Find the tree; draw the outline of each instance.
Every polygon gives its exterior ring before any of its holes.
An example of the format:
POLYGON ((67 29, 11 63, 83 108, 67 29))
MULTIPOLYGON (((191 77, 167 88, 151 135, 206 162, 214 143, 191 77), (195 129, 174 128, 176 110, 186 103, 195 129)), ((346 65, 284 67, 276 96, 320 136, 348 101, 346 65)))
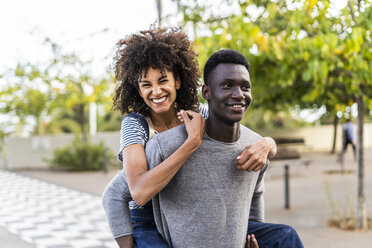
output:
POLYGON ((156 1, 156 5, 158 17, 158 26, 161 27, 162 27, 162 0, 156 0, 155 3, 156 1))
POLYGON ((42 63, 36 64, 27 63, 25 64, 18 64, 16 68, 10 70, 4 78, 8 82, 8 86, 0 93, 0 97, 4 104, 0 106, 0 112, 8 114, 12 114, 19 117, 19 121, 20 127, 24 126, 26 117, 31 116, 35 118, 36 122, 35 134, 44 134, 46 125, 49 131, 54 129, 42 122, 43 117, 48 117, 48 119, 66 117, 66 113, 73 112, 74 117, 69 119, 79 122, 83 134, 81 139, 86 142, 89 138, 87 117, 88 119, 87 108, 91 102, 106 104, 111 103, 110 96, 112 89, 112 76, 107 72, 107 76, 95 77, 91 74, 89 61, 82 61, 75 53, 64 53, 59 45, 46 38, 46 45, 51 51, 51 57, 42 63))
MULTIPOLYGON (((327 0, 291 1, 241 1, 229 1, 239 6, 240 11, 227 17, 223 16, 203 19, 208 21, 203 24, 203 28, 208 27, 209 35, 197 37, 195 41, 196 50, 200 53, 199 61, 202 66, 208 57, 215 51, 222 48, 230 48, 239 50, 245 55, 253 66, 251 77, 254 84, 253 98, 256 106, 272 111, 280 111, 298 106, 302 109, 326 106, 328 112, 335 113, 346 108, 356 102, 358 106, 358 185, 357 228, 366 228, 366 212, 364 188, 363 130, 364 114, 371 109, 372 90, 370 65, 371 57, 371 36, 372 18, 371 1, 349 1, 347 7, 335 14, 333 3, 327 0)), ((196 14, 191 10, 187 10, 188 6, 179 0, 185 22, 193 23, 194 30, 199 28, 198 18, 204 16, 203 8, 199 4, 197 10, 203 10, 196 14)))
POLYGON ((3 104, 0 108, 0 113, 18 117, 19 119, 17 126, 16 132, 21 133, 22 129, 26 124, 26 119, 29 117, 34 117, 36 123, 34 133, 40 135, 45 133, 44 124, 41 117, 51 111, 50 96, 51 98, 50 92, 43 92, 36 87, 42 87, 46 85, 45 71, 38 70, 34 65, 28 64, 18 64, 15 69, 9 71, 4 79, 8 81, 8 86, 3 89, 0 94, 0 98, 3 104))

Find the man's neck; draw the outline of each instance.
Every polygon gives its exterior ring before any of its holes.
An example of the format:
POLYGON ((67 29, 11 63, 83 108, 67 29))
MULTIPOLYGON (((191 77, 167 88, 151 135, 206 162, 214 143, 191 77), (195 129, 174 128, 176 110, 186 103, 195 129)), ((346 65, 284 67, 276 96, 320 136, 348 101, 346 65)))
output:
POLYGON ((210 117, 206 120, 206 134, 211 138, 215 140, 228 143, 232 143, 237 141, 240 137, 240 122, 236 122, 232 124, 231 124, 224 122, 219 121, 210 117))

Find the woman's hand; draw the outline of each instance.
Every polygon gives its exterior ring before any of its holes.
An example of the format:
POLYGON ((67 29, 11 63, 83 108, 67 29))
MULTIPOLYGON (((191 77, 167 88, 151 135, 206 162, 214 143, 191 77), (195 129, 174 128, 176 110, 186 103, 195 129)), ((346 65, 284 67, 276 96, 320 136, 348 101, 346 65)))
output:
POLYGON ((265 167, 268 157, 272 157, 275 156, 277 148, 275 142, 272 138, 268 137, 264 137, 259 140, 253 143, 248 146, 246 146, 242 153, 236 158, 237 162, 236 162, 238 170, 256 171, 260 170, 264 165, 265 167))
POLYGON ((245 248, 259 248, 258 243, 254 235, 255 234, 248 234, 247 237, 246 244, 245 248))
POLYGON ((202 115, 193 111, 189 110, 186 111, 182 110, 177 114, 179 120, 185 124, 186 130, 188 134, 188 142, 190 142, 196 146, 196 148, 200 146, 202 142, 205 129, 205 120, 202 116, 202 115))

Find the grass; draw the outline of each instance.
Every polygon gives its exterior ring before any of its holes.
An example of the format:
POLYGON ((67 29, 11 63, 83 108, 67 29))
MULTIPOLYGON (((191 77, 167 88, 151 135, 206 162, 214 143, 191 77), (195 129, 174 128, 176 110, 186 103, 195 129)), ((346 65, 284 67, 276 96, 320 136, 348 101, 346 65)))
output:
MULTIPOLYGON (((331 227, 339 228, 339 229, 351 231, 357 230, 355 218, 342 218, 338 219, 331 219, 327 221, 327 225, 331 227)), ((372 230, 372 218, 368 218, 367 223, 368 230, 372 230)))
MULTIPOLYGON (((326 195, 328 200, 328 203, 332 217, 327 221, 327 225, 331 227, 339 228, 339 229, 352 231, 357 230, 356 226, 355 211, 355 207, 353 195, 348 184, 345 183, 344 187, 345 195, 345 200, 340 202, 335 200, 333 195, 331 191, 331 188, 328 182, 324 182, 324 186, 326 195)), ((367 229, 372 231, 372 218, 367 218, 367 229)), ((338 191, 342 190, 342 188, 337 188, 338 191)))

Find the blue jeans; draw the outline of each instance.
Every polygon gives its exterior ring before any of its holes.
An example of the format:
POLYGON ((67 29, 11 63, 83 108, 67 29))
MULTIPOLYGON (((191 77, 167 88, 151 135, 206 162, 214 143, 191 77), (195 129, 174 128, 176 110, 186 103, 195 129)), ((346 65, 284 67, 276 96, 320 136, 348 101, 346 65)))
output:
MULTIPOLYGON (((292 227, 283 224, 263 223, 261 222, 249 221, 248 228, 248 234, 254 233, 260 248, 303 248, 303 245, 296 231, 292 227)), ((151 203, 146 205, 144 209, 134 209, 130 210, 133 228, 134 244, 134 248, 167 248, 169 247, 159 233, 156 227, 153 215, 151 203)))
POLYGON ((296 231, 291 227, 287 225, 281 224, 266 223, 251 221, 249 221, 248 228, 248 234, 254 234, 257 240, 258 244, 260 248, 302 248, 304 247, 296 231))
POLYGON ((133 228, 134 244, 134 248, 168 248, 168 246, 159 233, 155 224, 151 203, 146 205, 144 209, 131 209, 130 211, 132 222, 133 228))

